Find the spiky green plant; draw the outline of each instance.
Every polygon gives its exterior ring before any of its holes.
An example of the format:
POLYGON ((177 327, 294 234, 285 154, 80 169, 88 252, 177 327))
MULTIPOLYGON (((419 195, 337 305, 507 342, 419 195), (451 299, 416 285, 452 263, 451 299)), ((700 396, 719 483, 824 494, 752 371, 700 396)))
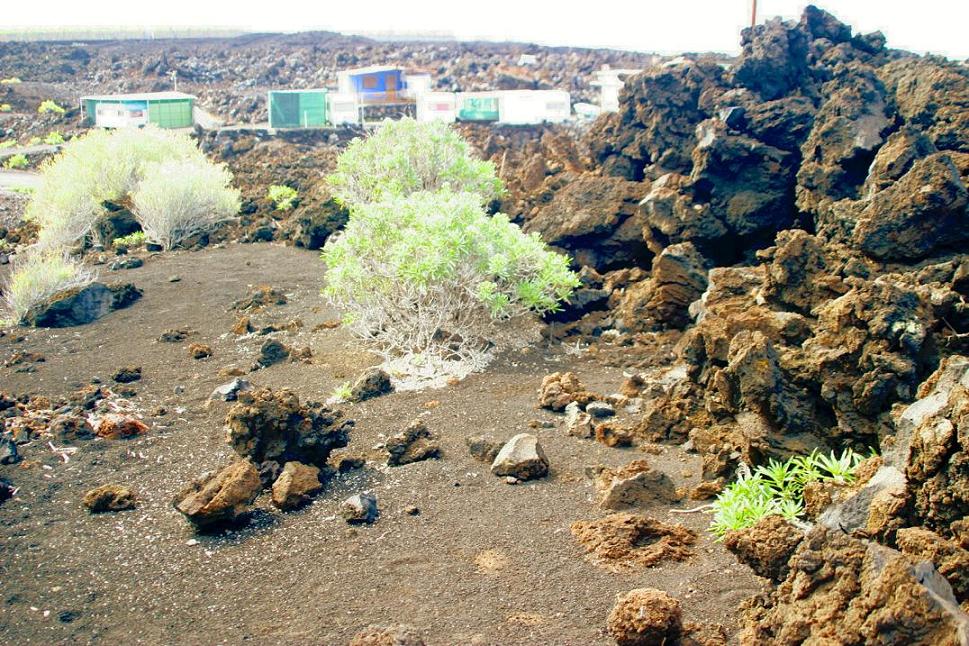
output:
POLYGON ((138 247, 144 245, 146 241, 146 237, 144 231, 137 231, 122 237, 114 238, 112 243, 115 248, 121 247, 130 248, 138 247))
POLYGON ((46 99, 38 107, 38 113, 42 114, 49 113, 54 113, 62 116, 66 111, 63 107, 59 106, 56 102, 50 99, 46 99))
POLYGON ((347 381, 336 386, 331 393, 330 397, 330 401, 335 403, 346 402, 352 397, 352 390, 351 383, 347 381))
POLYGON ((298 196, 298 191, 291 187, 284 185, 271 185, 268 190, 267 197, 274 205, 275 209, 281 211, 286 211, 292 209, 294 205, 294 201, 298 196))
POLYGON ((63 136, 60 132, 56 131, 52 131, 44 138, 44 143, 48 145, 59 145, 64 144, 65 140, 63 136))
POLYGON ((28 167, 28 158, 23 153, 12 155, 4 162, 4 167, 8 169, 22 169, 28 167))
POLYGON ((783 462, 773 460, 752 470, 746 465, 741 465, 737 480, 726 487, 711 506, 714 514, 709 530, 720 539, 728 532, 750 527, 767 515, 779 515, 790 521, 798 521, 804 512, 803 491, 806 485, 812 482, 832 482, 843 485, 854 482, 856 468, 867 457, 848 448, 839 455, 833 452, 827 455, 816 450, 806 456, 795 456, 783 462))

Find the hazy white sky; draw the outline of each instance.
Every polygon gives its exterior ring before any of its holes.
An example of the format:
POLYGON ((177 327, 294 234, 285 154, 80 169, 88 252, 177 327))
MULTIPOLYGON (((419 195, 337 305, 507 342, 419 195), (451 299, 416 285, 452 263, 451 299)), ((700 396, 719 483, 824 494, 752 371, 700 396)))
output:
MULTIPOLYGON (((326 29, 348 33, 393 31, 427 31, 448 32, 460 39, 506 39, 556 45, 597 46, 671 53, 686 51, 738 52, 739 32, 750 20, 750 0, 466 0, 462 2, 435 0, 364 0, 336 2, 329 0, 250 1, 246 0, 45 0, 38 2, 3 0, 0 16, 0 27, 8 29, 14 26, 219 26, 261 31, 295 31, 326 29)), ((815 3, 831 12, 860 32, 882 30, 891 46, 919 52, 939 53, 957 59, 969 58, 969 0, 823 0, 815 3)), ((776 15, 796 19, 805 4, 805 0, 758 0, 760 19, 776 15)))

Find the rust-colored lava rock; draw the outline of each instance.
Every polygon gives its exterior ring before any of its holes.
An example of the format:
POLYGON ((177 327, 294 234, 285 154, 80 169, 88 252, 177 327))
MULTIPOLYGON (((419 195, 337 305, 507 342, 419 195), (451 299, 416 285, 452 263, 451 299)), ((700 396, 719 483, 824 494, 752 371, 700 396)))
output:
POLYGON ((788 561, 804 537, 803 532, 778 515, 768 515, 761 519, 752 527, 742 530, 728 532, 724 538, 724 546, 737 556, 739 560, 749 566, 760 576, 779 582, 785 578, 788 572, 788 561))
POLYGON ((661 590, 650 588, 641 588, 632 590, 619 598, 608 617, 608 632, 615 640, 618 646, 662 646, 674 642, 679 636, 682 629, 682 613, 679 601, 661 590))
POLYGON ((572 534, 587 553, 589 559, 610 571, 620 571, 653 567, 666 560, 682 561, 693 555, 690 546, 696 542, 696 534, 690 529, 677 525, 671 525, 650 517, 625 513, 616 513, 594 521, 577 521, 571 525, 572 534))
POLYGON ((100 420, 95 430, 95 434, 99 437, 112 440, 124 439, 134 437, 147 432, 148 428, 146 424, 135 418, 117 414, 109 414, 100 420))
POLYGON ((238 459, 219 471, 208 472, 189 484, 176 495, 173 504, 198 530, 203 531, 234 521, 247 512, 262 489, 259 473, 255 466, 247 460, 238 459))

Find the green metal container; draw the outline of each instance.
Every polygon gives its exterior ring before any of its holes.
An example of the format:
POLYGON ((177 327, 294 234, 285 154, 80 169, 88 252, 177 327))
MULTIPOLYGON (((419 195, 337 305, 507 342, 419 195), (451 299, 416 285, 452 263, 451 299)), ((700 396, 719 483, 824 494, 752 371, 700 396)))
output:
POLYGON ((274 91, 268 92, 269 124, 270 128, 318 128, 326 126, 328 117, 327 112, 326 99, 327 91, 323 89, 308 90, 274 91))
POLYGON ((461 102, 457 115, 459 120, 468 121, 497 121, 499 118, 499 103, 497 97, 465 97, 461 102))
POLYGON ((162 100, 148 102, 148 112, 149 122, 163 128, 184 128, 193 126, 193 102, 189 100, 162 100))

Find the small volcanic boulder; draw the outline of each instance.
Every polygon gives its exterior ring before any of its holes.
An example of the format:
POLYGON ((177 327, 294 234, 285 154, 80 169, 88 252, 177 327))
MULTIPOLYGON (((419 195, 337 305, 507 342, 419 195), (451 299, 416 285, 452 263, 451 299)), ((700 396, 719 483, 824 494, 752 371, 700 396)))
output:
POLYGON ((274 461, 280 464, 291 461, 323 467, 333 449, 344 447, 349 443, 348 433, 355 422, 343 418, 342 413, 312 401, 303 406, 297 395, 286 389, 274 391, 267 387, 249 392, 238 392, 238 401, 229 411, 225 421, 227 442, 237 454, 259 464, 268 461, 274 461))
POLYGON ((288 359, 290 355, 290 348, 281 342, 275 339, 267 339, 260 348, 258 357, 256 361, 256 367, 265 368, 284 361, 288 359))
POLYGON ((123 384, 130 383, 140 380, 142 377, 142 370, 140 366, 127 366, 119 369, 112 377, 113 381, 123 384))
POLYGON ((482 462, 492 463, 495 459, 501 449, 503 444, 490 436, 476 436, 467 438, 466 441, 470 455, 475 459, 482 462))
POLYGON ((237 378, 214 389, 209 398, 211 400, 236 401, 240 392, 251 391, 253 387, 251 383, 243 379, 237 378))
POLYGON ((212 356, 213 352, 212 348, 208 344, 195 343, 191 343, 188 348, 189 355, 194 359, 199 360, 212 356))
POLYGON ((682 613, 679 601, 660 590, 649 588, 639 588, 629 592, 619 598, 608 617, 608 631, 619 646, 662 646, 673 643, 678 639, 682 630, 682 613))
POLYGON ((393 392, 394 388, 392 384, 390 375, 385 371, 378 367, 372 367, 365 371, 352 386, 350 398, 351 401, 359 402, 393 392))
POLYGON ((16 491, 16 489, 10 481, 4 478, 0 478, 0 504, 13 497, 16 491))
POLYGON ((272 486, 272 501, 275 506, 283 510, 294 509, 307 502, 322 488, 320 477, 321 471, 318 467, 290 461, 286 463, 281 473, 272 486))
POLYGON ((761 519, 752 527, 742 530, 728 532, 724 539, 724 544, 728 550, 737 556, 740 561, 748 565, 758 575, 779 582, 785 579, 789 571, 788 562, 805 536, 802 531, 778 515, 769 515, 761 519))
POLYGON ((95 434, 99 437, 113 440, 131 438, 142 434, 148 430, 148 426, 136 418, 118 414, 110 414, 102 418, 96 427, 95 434))
POLYGON ((562 373, 556 372, 544 377, 541 385, 539 403, 540 407, 555 411, 563 411, 569 403, 574 401, 584 406, 596 398, 593 394, 588 392, 573 372, 562 373))
POLYGON ((95 435, 94 429, 88 421, 83 416, 71 414, 59 415, 52 420, 48 430, 54 437, 61 441, 71 441, 92 439, 95 435))
POLYGON ((284 292, 280 289, 265 285, 257 286, 244 297, 236 301, 231 307, 232 310, 241 311, 257 311, 265 307, 272 305, 281 305, 286 304, 288 300, 284 292))
POLYGON ((180 342, 185 339, 190 335, 190 331, 186 329, 177 328, 173 328, 164 331, 158 338, 159 342, 172 343, 180 342))
POLYGON ((433 439, 432 435, 422 420, 415 420, 403 431, 390 438, 386 443, 386 448, 389 454, 387 464, 391 466, 400 466, 432 458, 440 458, 441 448, 433 439))
POLYGON ((115 512, 136 508, 136 497, 133 491, 127 487, 115 484, 106 484, 90 490, 85 493, 82 503, 91 513, 115 512))
POLYGON ((575 437, 587 439, 594 436, 594 425, 590 414, 582 412, 577 402, 571 402, 565 407, 566 419, 565 424, 568 435, 575 437))
POLYGON ((140 296, 140 290, 131 286, 126 286, 137 292, 138 296, 132 296, 127 289, 122 293, 104 284, 95 282, 83 287, 77 287, 59 292, 30 308, 23 318, 23 322, 33 327, 68 327, 86 324, 94 321, 115 309, 119 309, 129 305, 140 296))
POLYGON ((2 436, 0 439, 0 464, 8 465, 9 464, 15 464, 23 458, 19 454, 16 444, 12 438, 8 436, 2 436))
POLYGON ((369 492, 364 492, 350 497, 340 504, 340 512, 347 523, 354 524, 370 524, 376 521, 379 516, 376 496, 369 492))
POLYGON ((515 436, 502 447, 491 466, 491 472, 497 476, 511 476, 520 480, 527 480, 544 477, 548 474, 549 463, 538 441, 537 437, 531 434, 522 433, 515 436))
POLYGON ((604 509, 615 510, 647 505, 658 502, 671 503, 678 500, 675 484, 665 473, 651 468, 645 460, 636 460, 618 469, 603 469, 596 479, 596 488, 600 496, 599 506, 604 509))
POLYGON ((349 646, 425 646, 425 642, 418 631, 408 626, 399 625, 391 627, 369 626, 357 633, 351 640, 349 646))
POLYGON ((174 498, 173 505, 199 530, 204 530, 233 521, 248 510, 262 489, 259 473, 255 466, 247 460, 237 460, 217 472, 208 472, 188 485, 174 498))

